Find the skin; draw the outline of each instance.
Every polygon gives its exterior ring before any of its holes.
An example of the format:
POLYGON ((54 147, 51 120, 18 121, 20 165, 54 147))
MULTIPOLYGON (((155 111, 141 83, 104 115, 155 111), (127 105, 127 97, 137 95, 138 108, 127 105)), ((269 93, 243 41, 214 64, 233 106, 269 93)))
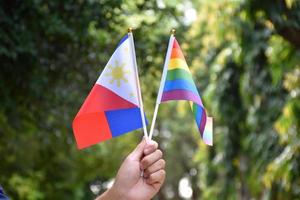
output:
POLYGON ((118 172, 113 186, 95 200, 149 200, 153 198, 157 193, 160 189, 165 179, 166 172, 165 171, 165 162, 162 158, 163 154, 158 148, 158 145, 155 141, 143 139, 133 152, 129 154, 122 164, 118 172))

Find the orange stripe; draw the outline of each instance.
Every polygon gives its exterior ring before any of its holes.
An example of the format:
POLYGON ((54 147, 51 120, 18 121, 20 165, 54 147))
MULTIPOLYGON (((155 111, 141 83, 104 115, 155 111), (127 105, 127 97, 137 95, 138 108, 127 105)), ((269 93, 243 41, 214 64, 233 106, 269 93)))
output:
POLYGON ((172 49, 171 58, 179 58, 185 60, 184 56, 181 50, 179 49, 181 48, 174 48, 172 49))

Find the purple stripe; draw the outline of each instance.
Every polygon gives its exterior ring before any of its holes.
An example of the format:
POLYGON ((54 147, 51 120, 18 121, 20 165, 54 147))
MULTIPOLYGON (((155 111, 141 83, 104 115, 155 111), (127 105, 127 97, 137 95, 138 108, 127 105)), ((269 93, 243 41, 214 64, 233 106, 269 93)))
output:
POLYGON ((205 109, 203 109, 202 116, 200 124, 200 126, 199 130, 202 138, 203 138, 203 134, 206 122, 206 113, 205 109))
POLYGON ((184 90, 171 90, 173 91, 163 92, 161 102, 163 102, 171 100, 186 100, 193 101, 193 102, 198 104, 203 107, 202 101, 201 100, 198 94, 196 94, 190 91, 184 90))

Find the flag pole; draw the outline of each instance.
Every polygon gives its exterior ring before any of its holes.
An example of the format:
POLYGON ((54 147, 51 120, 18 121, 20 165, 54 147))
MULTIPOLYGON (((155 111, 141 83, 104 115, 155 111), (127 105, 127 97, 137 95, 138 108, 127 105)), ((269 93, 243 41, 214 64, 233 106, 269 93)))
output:
POLYGON ((142 121, 144 136, 147 140, 148 136, 146 125, 144 113, 143 103, 142 99, 140 86, 138 72, 136 57, 135 50, 134 41, 133 39, 132 28, 128 28, 128 36, 130 39, 131 49, 132 55, 134 60, 133 60, 135 72, 136 78, 137 89, 138 99, 140 106, 140 110, 142 121))
POLYGON ((171 31, 171 35, 170 37, 167 51, 164 64, 163 72, 159 90, 157 97, 155 108, 152 120, 149 136, 150 141, 152 138, 155 124, 158 111, 159 106, 161 101, 162 94, 165 81, 167 73, 168 66, 171 54, 172 47, 175 37, 174 38, 175 33, 175 29, 172 29, 171 31))

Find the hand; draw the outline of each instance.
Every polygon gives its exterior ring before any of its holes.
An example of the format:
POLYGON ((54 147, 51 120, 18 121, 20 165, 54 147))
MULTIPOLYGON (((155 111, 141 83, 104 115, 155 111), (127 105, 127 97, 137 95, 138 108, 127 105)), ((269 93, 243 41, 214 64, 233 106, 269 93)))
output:
POLYGON ((112 187, 103 195, 107 197, 102 199, 127 200, 150 200, 158 192, 162 185, 165 179, 165 162, 162 158, 162 152, 158 149, 158 145, 156 142, 144 139, 142 141, 136 148, 125 160, 121 166, 119 170, 114 183, 112 187))

